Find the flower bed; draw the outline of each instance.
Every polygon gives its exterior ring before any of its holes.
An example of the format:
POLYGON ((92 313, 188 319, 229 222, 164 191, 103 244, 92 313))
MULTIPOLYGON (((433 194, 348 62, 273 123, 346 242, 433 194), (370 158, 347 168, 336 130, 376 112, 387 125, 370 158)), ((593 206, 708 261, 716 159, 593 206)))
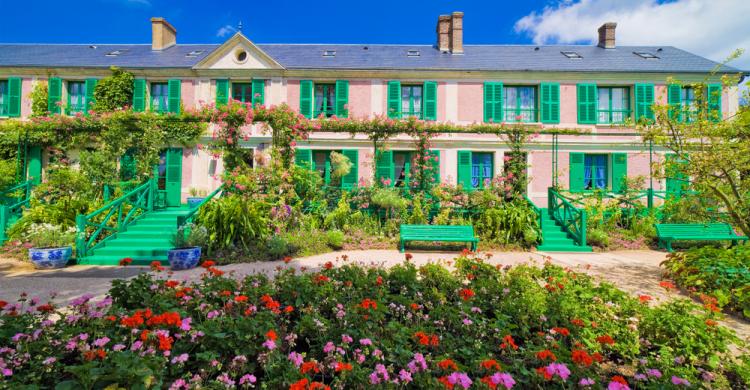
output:
POLYGON ((679 286, 698 296, 710 308, 724 307, 743 314, 746 318, 750 318, 750 246, 743 245, 727 249, 708 247, 670 254, 663 264, 666 270, 666 276, 673 278, 679 286))
POLYGON ((548 264, 541 268, 531 266, 497 267, 475 258, 460 257, 453 272, 435 264, 418 268, 407 262, 389 270, 328 263, 319 270, 303 273, 282 269, 273 280, 255 274, 241 280, 225 276, 208 261, 202 279, 189 283, 161 278, 161 274, 143 274, 129 281, 114 281, 109 297, 98 303, 82 297, 64 309, 23 298, 19 303, 0 303, 0 388, 36 383, 47 388, 61 382, 61 388, 145 387, 194 388, 254 387, 301 389, 387 387, 476 389, 606 387, 611 389, 654 388, 695 385, 717 388, 737 388, 749 378, 750 369, 727 354, 727 345, 735 340, 728 330, 716 325, 715 314, 682 299, 650 308, 647 299, 634 298, 608 284, 596 284, 590 277, 548 264))

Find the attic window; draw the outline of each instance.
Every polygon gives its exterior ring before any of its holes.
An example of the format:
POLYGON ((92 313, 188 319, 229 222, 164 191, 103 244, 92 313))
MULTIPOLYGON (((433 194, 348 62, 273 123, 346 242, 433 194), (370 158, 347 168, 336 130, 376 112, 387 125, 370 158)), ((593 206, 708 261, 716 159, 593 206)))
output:
POLYGON ((115 57, 124 54, 129 50, 125 49, 121 49, 119 50, 115 50, 107 53, 105 56, 110 57, 115 57))
POLYGON ((645 59, 659 59, 659 57, 651 53, 647 52, 632 52, 636 55, 641 57, 645 59))
POLYGON ((573 51, 562 51, 561 54, 562 54, 568 58, 571 59, 580 59, 584 58, 578 53, 573 51))
POLYGON ((325 50, 322 55, 324 57, 335 57, 336 55, 336 51, 334 50, 325 50))
POLYGON ((420 55, 420 51, 418 50, 408 50, 407 53, 407 57, 419 57, 420 55))
POLYGON ((194 50, 196 51, 192 51, 186 54, 186 57, 195 57, 203 53, 205 51, 201 50, 194 50))

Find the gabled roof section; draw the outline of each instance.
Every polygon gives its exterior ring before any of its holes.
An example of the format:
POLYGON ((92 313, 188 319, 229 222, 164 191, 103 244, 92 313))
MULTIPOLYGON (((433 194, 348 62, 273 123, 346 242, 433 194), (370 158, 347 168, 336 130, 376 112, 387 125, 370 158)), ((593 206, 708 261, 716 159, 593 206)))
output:
POLYGON ((282 65, 258 46, 257 46, 240 32, 237 32, 229 39, 193 66, 193 69, 285 69, 282 65))

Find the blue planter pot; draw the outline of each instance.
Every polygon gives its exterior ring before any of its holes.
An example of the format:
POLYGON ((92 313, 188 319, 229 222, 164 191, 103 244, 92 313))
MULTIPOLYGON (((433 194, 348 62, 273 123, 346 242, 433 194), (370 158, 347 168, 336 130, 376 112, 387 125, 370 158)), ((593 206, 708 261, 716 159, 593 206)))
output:
POLYGON ((168 251, 168 260, 172 270, 185 270, 194 268, 198 265, 201 255, 201 247, 193 247, 191 248, 187 248, 173 249, 168 251))
POLYGON ((67 247, 49 248, 29 248, 29 260, 39 269, 56 269, 65 267, 72 255, 72 246, 65 246, 67 247))
POLYGON ((188 197, 187 199, 187 203, 190 208, 194 208, 198 206, 205 198, 206 197, 188 197))

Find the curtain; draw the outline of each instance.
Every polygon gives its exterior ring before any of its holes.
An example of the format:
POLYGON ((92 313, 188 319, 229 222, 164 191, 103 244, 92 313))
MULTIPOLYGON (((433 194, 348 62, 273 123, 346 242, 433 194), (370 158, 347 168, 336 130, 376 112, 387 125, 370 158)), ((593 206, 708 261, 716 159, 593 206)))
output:
POLYGON ((605 189, 607 185, 606 162, 606 156, 595 156, 595 185, 597 189, 605 189))

